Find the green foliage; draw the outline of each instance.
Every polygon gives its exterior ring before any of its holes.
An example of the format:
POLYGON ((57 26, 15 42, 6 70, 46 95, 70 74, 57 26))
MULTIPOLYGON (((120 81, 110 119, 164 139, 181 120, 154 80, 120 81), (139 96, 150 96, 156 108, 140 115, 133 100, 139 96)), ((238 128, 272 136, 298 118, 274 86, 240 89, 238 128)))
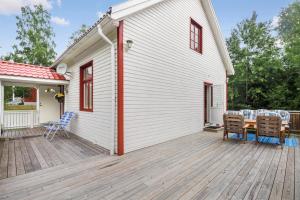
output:
POLYGON ((285 68, 287 76, 286 75, 287 89, 287 101, 291 109, 300 109, 300 1, 296 1, 287 7, 288 8, 283 9, 280 15, 279 25, 277 29, 279 34, 280 39, 283 41, 284 47, 284 59, 285 68))
POLYGON ((82 24, 79 30, 75 31, 71 36, 69 39, 69 45, 71 45, 83 34, 87 31, 89 27, 87 25, 83 24, 82 24))
POLYGON ((13 86, 4 86, 4 102, 8 102, 12 100, 13 94, 14 92, 15 96, 15 97, 19 97, 23 98, 30 97, 31 95, 31 88, 27 87, 13 86))
POLYGON ((253 108, 270 108, 274 106, 273 103, 278 100, 278 94, 272 92, 276 87, 276 92, 281 90, 280 83, 279 81, 281 78, 283 70, 280 53, 279 49, 275 45, 276 40, 272 35, 271 22, 257 22, 257 14, 254 12, 251 18, 244 20, 240 23, 237 26, 232 32, 230 37, 227 41, 227 43, 231 58, 234 65, 236 74, 230 80, 229 85, 232 89, 229 90, 229 105, 230 109, 253 108))
POLYGON ((14 60, 15 62, 28 63, 38 65, 50 66, 55 58, 56 54, 54 48, 55 48, 55 44, 53 40, 54 34, 53 30, 50 23, 50 14, 41 5, 37 5, 32 8, 28 6, 21 8, 21 15, 16 17, 17 21, 17 35, 16 39, 17 43, 13 47, 13 52, 3 58, 6 60, 14 60))

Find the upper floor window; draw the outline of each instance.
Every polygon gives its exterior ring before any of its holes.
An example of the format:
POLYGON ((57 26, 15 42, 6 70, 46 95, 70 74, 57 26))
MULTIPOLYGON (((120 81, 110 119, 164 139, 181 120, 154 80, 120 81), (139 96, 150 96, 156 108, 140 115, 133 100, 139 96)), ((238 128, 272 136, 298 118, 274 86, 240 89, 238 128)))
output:
POLYGON ((191 18, 190 31, 190 48, 202 54, 203 50, 203 43, 202 39, 203 33, 202 26, 200 26, 197 22, 192 19, 191 18))
POLYGON ((80 67, 80 109, 81 111, 85 111, 92 112, 93 110, 93 62, 91 61, 80 67))

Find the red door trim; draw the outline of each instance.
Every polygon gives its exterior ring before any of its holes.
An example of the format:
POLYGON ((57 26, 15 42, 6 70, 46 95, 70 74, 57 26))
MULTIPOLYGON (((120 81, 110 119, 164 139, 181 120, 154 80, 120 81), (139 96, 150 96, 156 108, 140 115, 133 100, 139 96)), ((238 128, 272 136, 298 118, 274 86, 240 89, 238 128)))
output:
POLYGON ((118 128, 116 129, 118 130, 117 137, 118 135, 117 142, 118 142, 117 153, 119 156, 124 155, 124 52, 123 47, 124 49, 123 39, 124 25, 124 21, 119 21, 119 26, 117 30, 117 72, 118 70, 117 77, 118 82, 117 86, 118 104, 117 110, 118 116, 117 120, 118 124, 118 128))

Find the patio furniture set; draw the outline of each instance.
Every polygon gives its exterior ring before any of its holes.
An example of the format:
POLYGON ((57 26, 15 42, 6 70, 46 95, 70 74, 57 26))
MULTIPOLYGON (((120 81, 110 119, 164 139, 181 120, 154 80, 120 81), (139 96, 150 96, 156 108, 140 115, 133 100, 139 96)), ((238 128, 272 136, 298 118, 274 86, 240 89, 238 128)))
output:
POLYGON ((224 122, 224 134, 223 139, 228 139, 229 133, 233 133, 238 134, 238 139, 242 134, 244 141, 248 141, 248 132, 255 132, 256 136, 256 142, 259 143, 259 137, 263 136, 264 137, 273 137, 278 138, 281 145, 285 143, 285 137, 290 135, 289 127, 290 125, 290 115, 288 111, 280 110, 275 110, 273 111, 261 109, 259 110, 250 110, 232 111, 228 111, 224 114, 223 118, 224 122))

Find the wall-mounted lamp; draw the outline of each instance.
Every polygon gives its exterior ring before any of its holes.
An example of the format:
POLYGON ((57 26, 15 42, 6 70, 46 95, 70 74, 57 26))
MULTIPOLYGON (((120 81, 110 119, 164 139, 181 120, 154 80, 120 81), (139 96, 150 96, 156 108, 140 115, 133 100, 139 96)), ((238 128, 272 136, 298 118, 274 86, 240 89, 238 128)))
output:
POLYGON ((46 88, 44 92, 47 93, 55 93, 55 90, 52 88, 47 88, 47 90, 46 88))
POLYGON ((128 40, 126 41, 127 45, 127 48, 130 49, 131 49, 133 45, 133 41, 132 40, 128 40))

